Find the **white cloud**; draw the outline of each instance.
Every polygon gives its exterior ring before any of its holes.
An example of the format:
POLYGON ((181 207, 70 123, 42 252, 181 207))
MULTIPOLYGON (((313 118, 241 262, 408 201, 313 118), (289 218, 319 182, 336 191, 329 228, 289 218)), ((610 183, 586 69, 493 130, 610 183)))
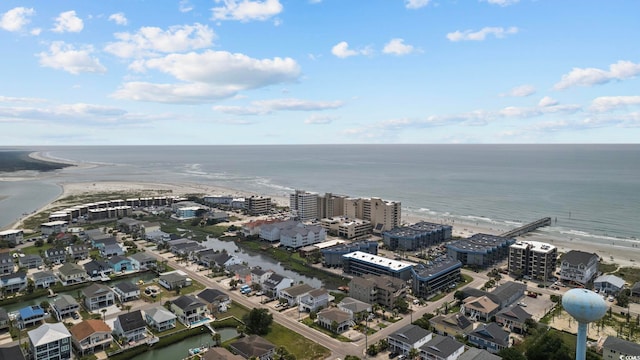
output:
POLYGON ((334 56, 341 58, 345 58, 358 55, 367 55, 372 51, 368 48, 364 48, 356 50, 349 48, 349 44, 345 41, 343 41, 333 46, 331 51, 334 56))
POLYGON ((545 107, 554 106, 558 104, 558 101, 548 96, 545 96, 539 101, 538 106, 541 107, 545 107))
POLYGON ((296 81, 300 74, 300 67, 292 58, 254 59, 242 54, 233 54, 229 52, 208 50, 203 53, 173 54, 161 58, 142 60, 136 63, 139 70, 156 70, 173 76, 184 83, 176 84, 157 84, 141 82, 133 82, 125 83, 113 96, 117 98, 123 98, 144 101, 152 101, 172 103, 206 103, 236 95, 239 91, 259 88, 281 83, 296 81))
POLYGON ((106 51, 122 58, 127 58, 147 56, 151 56, 161 53, 183 52, 189 50, 205 48, 211 46, 215 37, 214 31, 206 25, 196 23, 193 25, 184 25, 170 26, 167 31, 157 27, 142 27, 135 33, 121 32, 114 35, 119 41, 108 44, 105 48, 106 51))
POLYGON ((640 63, 634 63, 630 61, 623 61, 621 60, 616 63, 609 65, 609 71, 596 68, 573 68, 571 72, 562 76, 562 79, 553 88, 557 90, 563 90, 575 86, 591 86, 604 84, 614 80, 623 80, 635 77, 640 74, 640 63))
POLYGON ((11 103, 39 103, 46 102, 47 100, 39 98, 18 97, 14 97, 2 96, 0 94, 0 102, 11 103))
POLYGON ((40 35, 40 34, 42 30, 41 28, 35 28, 31 30, 30 29, 30 34, 36 36, 40 35))
POLYGON ((404 44, 404 39, 398 38, 394 38, 385 45, 383 49, 383 53, 388 54, 392 54, 400 56, 409 54, 415 51, 415 49, 412 45, 408 45, 404 44))
POLYGON ((110 15, 108 19, 108 20, 113 21, 117 24, 120 25, 127 25, 128 21, 124 14, 124 13, 119 12, 121 13, 115 13, 110 15))
POLYGON ((629 106, 633 106, 640 105, 640 96, 602 96, 594 99, 589 109, 598 112, 602 112, 625 107, 629 106))
POLYGON ((67 44, 61 41, 51 43, 49 52, 42 52, 37 55, 40 59, 41 66, 64 70, 72 74, 76 74, 88 72, 91 73, 105 73, 107 70, 96 57, 92 57, 93 49, 90 45, 76 49, 73 45, 67 44))
POLYGON ((409 9, 416 9, 421 8, 427 6, 430 2, 430 0, 405 0, 405 7, 409 9))
POLYGON ((186 13, 191 11, 195 8, 194 7, 190 2, 189 0, 181 0, 179 3, 179 11, 183 13, 186 13))
POLYGON ((322 2, 322 0, 309 0, 309 3, 312 4, 318 4, 322 2))
POLYGON ((508 35, 515 34, 519 31, 517 27, 510 27, 506 29, 502 27, 486 27, 478 31, 469 30, 461 31, 457 31, 450 33, 446 35, 447 39, 454 42, 463 41, 481 41, 485 40, 488 35, 492 35, 498 38, 503 38, 508 35))
POLYGON ((337 117, 333 116, 321 115, 316 114, 309 116, 304 122, 305 124, 316 125, 320 125, 329 124, 333 122, 333 121, 337 119, 337 117))
POLYGON ((257 101, 253 102, 256 106, 268 109, 272 111, 280 110, 297 111, 314 111, 331 109, 335 109, 343 106, 345 104, 341 101, 329 101, 331 102, 313 101, 288 98, 290 99, 278 99, 257 101))
POLYGON ((233 106, 213 106, 213 110, 227 114, 244 116, 251 115, 264 115, 270 112, 266 109, 253 107, 233 106))
POLYGON ((265 0, 261 1, 243 0, 216 0, 216 3, 224 3, 224 5, 220 7, 214 7, 212 10, 213 14, 212 18, 215 20, 236 20, 244 22, 255 20, 262 21, 267 20, 283 11, 283 7, 278 0, 265 0))
POLYGON ((519 0, 481 0, 493 5, 498 5, 504 7, 509 6, 515 4, 519 2, 519 0))
POLYGON ((505 97, 524 97, 529 96, 535 93, 537 89, 533 86, 524 84, 526 85, 522 85, 512 88, 509 92, 501 94, 500 95, 500 96, 505 97))
POLYGON ((72 10, 73 11, 69 11, 61 13, 56 19, 54 27, 52 31, 61 33, 66 32, 81 32, 84 26, 83 20, 76 16, 76 12, 72 10))
POLYGON ((98 122, 113 121, 119 119, 127 115, 127 111, 118 108, 107 106, 82 103, 76 103, 74 104, 66 104, 50 107, 0 107, 0 117, 15 119, 38 120, 57 120, 61 122, 80 119, 86 122, 98 122))
POLYGON ((13 32, 20 31, 26 25, 30 23, 29 17, 33 16, 35 14, 35 10, 33 8, 17 7, 4 13, 0 18, 0 28, 7 31, 13 32))

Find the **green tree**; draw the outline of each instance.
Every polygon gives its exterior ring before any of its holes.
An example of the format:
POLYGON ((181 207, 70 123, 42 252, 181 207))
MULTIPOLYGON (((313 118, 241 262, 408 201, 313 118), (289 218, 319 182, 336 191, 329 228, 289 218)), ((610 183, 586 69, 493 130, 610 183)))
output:
POLYGON ((50 303, 47 301, 45 300, 40 303, 40 306, 43 310, 48 311, 50 307, 50 303))
POLYGON ((212 336, 213 341, 215 342, 215 346, 220 346, 221 340, 221 334, 219 332, 215 332, 212 336))
POLYGON ((418 349, 412 347, 409 352, 408 354, 408 358, 411 359, 417 359, 420 353, 418 349))
POLYGON ((247 328, 247 332, 251 334, 262 335, 266 335, 269 331, 271 325, 273 321, 273 317, 269 310, 264 308, 254 308, 247 314, 243 317, 243 321, 247 328))
POLYGON ((378 350, 375 344, 371 344, 367 349, 367 354, 371 356, 374 356, 378 354, 378 350))
POLYGON ((527 360, 527 359, 524 354, 515 348, 511 347, 503 349, 497 354, 504 360, 527 360))
POLYGON ((527 349, 525 355, 528 360, 572 360, 573 356, 571 354, 572 352, 555 331, 547 331, 535 340, 527 349))
POLYGON ((395 302, 394 303, 394 308, 398 310, 399 312, 403 313, 407 313, 409 309, 409 305, 407 301, 403 298, 397 298, 395 302))

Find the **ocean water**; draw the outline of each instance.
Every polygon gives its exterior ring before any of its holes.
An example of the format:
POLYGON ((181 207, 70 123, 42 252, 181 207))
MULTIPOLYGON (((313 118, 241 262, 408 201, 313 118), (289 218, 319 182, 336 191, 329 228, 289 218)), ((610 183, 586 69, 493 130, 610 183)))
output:
MULTIPOLYGON (((60 181, 115 181, 196 182, 271 195, 287 195, 297 188, 320 193, 328 192, 352 196, 375 197, 402 202, 403 213, 431 218, 493 226, 498 229, 508 229, 547 216, 554 218, 553 226, 544 230, 555 236, 569 236, 607 242, 617 239, 637 239, 640 233, 640 145, 304 145, 288 146, 142 146, 29 148, 56 158, 100 165, 90 169, 67 169, 55 172, 42 181, 43 186, 51 186, 60 181)), ((0 213, 11 210, 4 207, 5 200, 0 201, 0 213)), ((6 195, 0 186, 0 195, 6 195)))

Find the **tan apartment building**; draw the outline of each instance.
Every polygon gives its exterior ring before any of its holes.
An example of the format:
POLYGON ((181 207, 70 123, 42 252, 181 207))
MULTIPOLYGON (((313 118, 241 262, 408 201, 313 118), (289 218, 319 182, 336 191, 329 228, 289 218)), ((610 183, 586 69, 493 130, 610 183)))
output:
POLYGON ((553 277, 556 268, 557 256, 557 248, 547 243, 532 241, 518 241, 509 247, 508 265, 509 273, 517 276, 521 276, 525 279, 533 279, 545 281, 553 277))
POLYGON ((321 219, 319 223, 329 234, 349 239, 354 239, 369 235, 372 231, 372 225, 370 221, 366 220, 356 219, 339 216, 337 217, 325 218, 321 219))
POLYGON ((245 208, 249 215, 255 216, 257 215, 268 214, 271 209, 271 198, 269 197, 256 196, 252 196, 245 199, 245 208))
POLYGON ((373 232, 378 234, 384 231, 390 230, 401 225, 401 203, 393 201, 386 201, 379 198, 348 198, 344 200, 344 217, 361 219, 370 221, 373 227, 373 232))

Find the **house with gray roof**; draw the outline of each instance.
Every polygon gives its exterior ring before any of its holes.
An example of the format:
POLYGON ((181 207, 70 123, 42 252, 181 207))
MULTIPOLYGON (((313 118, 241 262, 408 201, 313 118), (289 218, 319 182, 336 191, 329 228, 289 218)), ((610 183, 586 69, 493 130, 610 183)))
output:
POLYGON ((82 244, 74 244, 66 247, 66 250, 69 255, 74 261, 87 259, 89 256, 89 249, 86 245, 82 244))
POLYGON ((372 305, 356 299, 350 297, 346 297, 336 306, 340 309, 350 314, 352 319, 362 318, 372 312, 372 305))
POLYGON ((58 282, 58 279, 52 271, 45 270, 45 271, 36 272, 31 275, 34 282, 34 286, 37 288, 48 288, 58 282))
POLYGON ((272 299, 276 299, 280 297, 280 292, 286 288, 290 287, 294 284, 294 280, 276 273, 272 272, 268 278, 262 283, 262 290, 267 298, 272 299))
POLYGON ((87 273, 85 269, 81 266, 77 264, 71 262, 67 262, 57 269, 58 275, 60 279, 63 283, 65 285, 83 282, 87 280, 87 273))
POLYGON ((116 295, 118 299, 121 303, 134 300, 140 298, 140 290, 138 286, 129 281, 122 281, 113 286, 113 290, 116 295))
POLYGON ((496 299, 501 309, 509 306, 515 303, 524 296, 525 291, 527 288, 525 284, 511 281, 508 281, 502 284, 501 284, 491 291, 494 299, 496 299))
POLYGON ((640 344, 633 342, 625 340, 612 336, 608 336, 604 342, 602 348, 603 349, 602 356, 603 360, 614 360, 631 358, 636 357, 640 354, 640 344))
POLYGON ((342 310, 337 308, 330 307, 320 310, 317 314, 317 323, 321 326, 337 333, 340 333, 348 329, 349 327, 354 325, 351 314, 342 310))
POLYGON ((84 302, 87 309, 91 311, 110 306, 115 304, 115 294, 108 286, 97 283, 94 283, 89 286, 81 290, 81 291, 85 298, 84 302))
POLYGON ((165 274, 161 275, 158 280, 158 283, 167 289, 171 290, 184 287, 191 285, 191 279, 186 276, 176 272, 172 272, 165 274))
POLYGON ((61 247, 54 247, 47 249, 44 251, 44 255, 46 260, 49 264, 63 264, 66 260, 67 253, 65 248, 61 247))
POLYGON ((445 336, 461 336, 465 338, 470 331, 473 330, 473 323, 463 314, 459 312, 437 315, 430 319, 429 322, 435 333, 445 336))
POLYGON ((639 281, 634 284, 633 285, 630 290, 630 296, 635 297, 640 297, 640 281, 639 281))
POLYGON ((108 258, 114 256, 124 256, 126 252, 125 247, 121 244, 118 243, 114 244, 107 244, 102 247, 99 248, 100 254, 103 258, 108 258))
POLYGON ((304 312, 311 312, 316 311, 321 308, 324 308, 328 306, 330 300, 330 296, 328 291, 323 288, 318 289, 314 289, 305 294, 300 296, 299 301, 299 311, 304 312))
POLYGON ((157 262, 156 258, 146 252, 137 252, 129 257, 133 269, 139 270, 143 270, 150 269, 154 268, 157 262))
POLYGON ((177 316, 163 307, 164 306, 158 306, 144 311, 145 315, 145 320, 148 325, 157 331, 160 332, 170 329, 175 328, 177 316))
POLYGON ((71 316, 72 314, 77 312, 80 308, 80 306, 76 300, 70 295, 63 294, 51 304, 51 311, 58 321, 63 321, 63 318, 67 316, 71 316))
POLYGON ((519 305, 513 305, 499 311, 496 315, 496 323, 501 326, 508 328, 512 332, 520 334, 526 333, 527 329, 526 321, 532 318, 532 315, 527 312, 519 305))
POLYGON ((4 274, 13 273, 14 271, 15 266, 14 259, 10 253, 8 252, 3 252, 5 253, 0 253, 0 274, 4 274))
POLYGON ((280 245, 287 248, 298 249, 302 247, 319 243, 325 241, 326 237, 326 229, 317 225, 307 225, 299 222, 296 226, 284 229, 280 233, 280 245))
POLYGON ((220 312, 226 311, 227 307, 231 302, 229 295, 222 291, 221 290, 208 288, 198 293, 197 298, 201 300, 207 304, 207 308, 211 313, 220 312))
POLYGON ((479 325, 475 330, 468 334, 468 342, 481 349, 485 349, 490 352, 495 354, 501 350, 510 347, 509 332, 503 330, 500 326, 493 322, 492 323, 479 325))
POLYGON ((205 303, 190 295, 184 295, 172 301, 170 307, 171 311, 175 313, 179 321, 185 325, 189 326, 205 319, 207 307, 205 303))
POLYGON ((430 341, 420 347, 419 350, 421 359, 455 360, 464 352, 464 344, 449 336, 434 335, 430 341))
POLYGON ((86 272, 89 277, 97 279, 107 276, 113 273, 113 269, 106 261, 100 260, 91 260, 83 265, 86 272))
POLYGON ((247 359, 253 358, 261 360, 271 360, 275 354, 276 346, 267 340, 257 335, 249 335, 231 343, 229 346, 232 351, 247 359))
POLYGON ((34 269, 42 267, 43 263, 43 260, 41 256, 34 254, 26 254, 23 256, 19 256, 18 259, 18 263, 19 267, 21 267, 29 269, 34 269))
POLYGON ((144 339, 147 335, 146 324, 139 309, 131 312, 125 313, 118 316, 114 323, 114 333, 125 338, 127 342, 136 342, 144 339))
POLYGON ((560 264, 559 278, 563 281, 576 283, 584 285, 588 283, 597 275, 598 271, 599 256, 597 254, 576 250, 570 250, 561 257, 560 264))
POLYGON ((602 275, 594 280, 594 289, 598 290, 607 294, 611 294, 613 295, 618 293, 624 288, 625 284, 625 280, 621 278, 614 275, 602 275))
POLYGON ((487 351, 483 349, 473 348, 473 347, 468 349, 462 354, 458 358, 458 360, 501 360, 502 358, 487 351))
POLYGON ((408 355, 412 348, 418 349, 433 339, 433 335, 431 332, 413 324, 410 324, 403 327, 387 336, 387 340, 390 352, 395 354, 408 355))
POLYGON ((23 271, 19 271, 19 272, 0 275, 0 288, 7 293, 12 293, 20 291, 25 288, 26 288, 27 284, 27 273, 23 271))
POLYGON ((306 294, 313 290, 314 288, 307 284, 303 283, 304 284, 299 284, 283 289, 280 293, 280 299, 286 299, 288 306, 298 305, 301 297, 306 294))

